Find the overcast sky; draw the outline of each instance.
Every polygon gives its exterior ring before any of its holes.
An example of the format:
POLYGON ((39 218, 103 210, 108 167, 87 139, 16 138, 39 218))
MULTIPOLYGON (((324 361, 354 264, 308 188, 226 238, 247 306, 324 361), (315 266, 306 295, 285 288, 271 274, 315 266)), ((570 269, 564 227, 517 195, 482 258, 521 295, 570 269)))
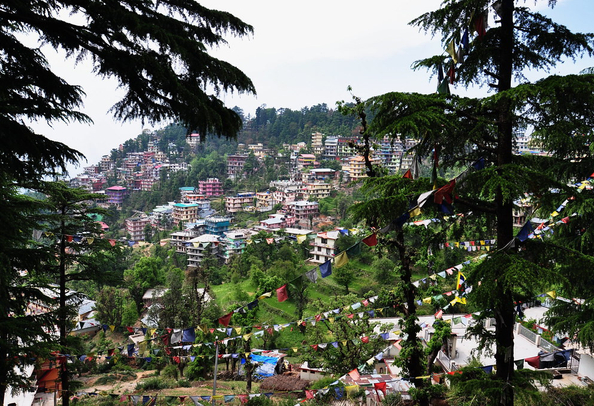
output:
MULTIPOLYGON (((200 2, 206 7, 228 11, 254 27, 254 36, 240 38, 229 38, 229 44, 213 51, 216 56, 233 64, 245 72, 255 84, 258 96, 223 95, 222 99, 229 107, 240 106, 246 114, 254 114, 257 107, 264 105, 268 107, 297 109, 322 103, 334 108, 337 101, 352 99, 346 87, 351 86, 355 95, 365 98, 392 91, 429 93, 435 91, 436 81, 427 71, 411 71, 410 66, 416 60, 442 52, 440 38, 433 38, 408 25, 409 21, 423 13, 437 8, 442 0, 376 0, 360 1, 304 0, 297 2, 226 0, 207 0, 200 2)), ((88 159, 89 164, 98 162, 101 156, 142 131, 143 125, 139 122, 121 124, 113 121, 107 110, 117 101, 118 95, 115 81, 101 81, 93 76, 89 67, 83 63, 76 66, 60 57, 52 56, 50 60, 55 69, 70 83, 82 85, 87 95, 84 110, 94 121, 93 125, 60 124, 50 128, 39 123, 34 126, 37 130, 82 152, 88 159)), ((539 10, 575 31, 582 32, 593 31, 594 5, 593 0, 558 0, 553 11, 542 6, 548 2, 540 0, 539 10)), ((585 67, 594 66, 594 60, 590 58, 563 64, 552 73, 576 73, 585 67)), ((471 89, 473 95, 482 95, 487 90, 471 89)), ((69 175, 73 176, 81 170, 72 168, 69 175)), ((526 6, 533 6, 535 0, 526 0, 526 6)), ((457 94, 464 94, 464 89, 454 89, 457 94)))

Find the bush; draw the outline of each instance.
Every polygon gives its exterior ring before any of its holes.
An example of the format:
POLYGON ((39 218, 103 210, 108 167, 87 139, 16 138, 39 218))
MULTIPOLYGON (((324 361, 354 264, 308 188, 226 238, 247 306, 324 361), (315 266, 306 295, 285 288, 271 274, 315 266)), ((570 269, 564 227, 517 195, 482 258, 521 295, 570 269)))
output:
POLYGON ((170 364, 163 368, 163 369, 160 374, 163 378, 176 380, 178 379, 179 371, 176 365, 170 364))
POLYGON ((179 387, 183 387, 187 388, 191 387, 191 382, 187 379, 184 378, 177 381, 178 388, 179 387))
POLYGON ((170 389, 175 387, 174 381, 169 380, 158 377, 149 377, 145 381, 139 382, 136 386, 135 390, 155 390, 170 389))

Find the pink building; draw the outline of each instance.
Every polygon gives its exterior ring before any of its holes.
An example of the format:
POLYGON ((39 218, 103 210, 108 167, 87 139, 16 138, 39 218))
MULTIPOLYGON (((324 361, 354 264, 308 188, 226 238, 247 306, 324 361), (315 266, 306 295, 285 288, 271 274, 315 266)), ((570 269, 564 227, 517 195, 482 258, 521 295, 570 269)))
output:
POLYGON ((106 202, 109 204, 121 205, 126 195, 127 191, 126 187, 120 186, 113 186, 106 189, 106 193, 108 201, 106 202))
POLYGON ((222 182, 217 178, 210 178, 205 181, 199 181, 198 183, 199 189, 199 193, 206 196, 219 196, 223 195, 223 191, 222 182))

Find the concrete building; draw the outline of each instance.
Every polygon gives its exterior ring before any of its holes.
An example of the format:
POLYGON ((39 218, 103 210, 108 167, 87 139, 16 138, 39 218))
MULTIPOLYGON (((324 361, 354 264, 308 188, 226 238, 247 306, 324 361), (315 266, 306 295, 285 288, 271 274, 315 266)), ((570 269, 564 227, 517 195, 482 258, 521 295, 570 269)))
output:
POLYGON ((261 212, 268 211, 272 210, 273 206, 273 194, 269 191, 265 191, 267 192, 257 192, 256 195, 256 209, 261 212))
POLYGON ((294 217, 298 220, 305 220, 310 218, 310 216, 317 217, 319 214, 319 206, 318 202, 308 201, 301 200, 288 203, 285 210, 288 214, 294 217))
POLYGON ((212 216, 205 219, 205 230, 206 234, 215 235, 222 237, 228 230, 231 222, 231 218, 225 217, 212 216))
POLYGON ((230 179, 241 179, 244 175, 243 171, 243 167, 247 159, 248 155, 227 155, 227 177, 230 179))
POLYGON ((313 199, 317 200, 331 196, 330 195, 331 191, 335 189, 332 184, 323 182, 314 182, 310 183, 306 183, 303 190, 303 199, 313 199))
POLYGON ((127 193, 127 188, 122 186, 113 186, 106 189, 107 203, 112 205, 121 206, 125 197, 127 193))
POLYGON ((175 248, 176 252, 182 253, 186 253, 188 244, 190 245, 189 241, 203 234, 204 234, 204 227, 197 226, 181 231, 175 232, 170 235, 170 245, 175 248))
POLYGON ((249 192, 239 193, 235 196, 229 196, 225 198, 225 207, 227 213, 235 213, 240 212, 245 210, 249 207, 254 207, 256 197, 255 193, 249 192))
POLYGON ((189 240, 186 246, 186 250, 188 267, 198 267, 203 260, 205 256, 209 255, 218 256, 219 252, 220 236, 208 234, 204 234, 193 239, 189 240))
POLYGON ((187 223, 195 222, 199 217, 198 212, 198 204, 194 203, 176 203, 173 205, 172 218, 174 224, 187 223))
POLYGON ((309 242, 312 247, 310 251, 310 261, 316 263, 324 263, 328 260, 333 258, 336 254, 336 242, 338 239, 340 234, 339 231, 332 231, 326 232, 318 233, 315 238, 313 242, 309 242))
POLYGON ((221 181, 217 178, 208 178, 207 180, 198 182, 199 193, 204 195, 208 197, 214 197, 223 195, 223 186, 221 181))
POLYGON ((149 216, 142 212, 136 212, 133 216, 125 220, 125 228, 128 235, 129 233, 131 241, 145 241, 145 235, 144 230, 146 226, 152 224, 149 216))
POLYGON ((226 263, 235 255, 240 255, 245 250, 246 244, 247 239, 253 234, 250 230, 234 230, 230 231, 224 232, 224 236, 221 240, 222 244, 221 250, 221 254, 224 259, 226 263))

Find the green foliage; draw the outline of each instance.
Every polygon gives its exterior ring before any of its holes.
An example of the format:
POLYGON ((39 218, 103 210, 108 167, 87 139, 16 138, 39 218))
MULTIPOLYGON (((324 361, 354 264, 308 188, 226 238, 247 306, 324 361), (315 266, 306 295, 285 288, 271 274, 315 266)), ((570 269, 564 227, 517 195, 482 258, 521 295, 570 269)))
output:
POLYGON ((137 384, 135 388, 137 390, 155 390, 170 389, 175 387, 175 382, 172 380, 159 377, 149 377, 142 381, 137 384))
MULTIPOLYGON (((375 327, 379 327, 379 323, 371 322, 369 313, 365 312, 362 318, 358 317, 349 318, 345 315, 317 322, 315 326, 307 326, 306 341, 314 343, 335 342, 337 346, 329 345, 323 350, 316 351, 313 347, 308 348, 301 358, 312 366, 324 368, 328 373, 342 375, 362 365, 366 365, 365 362, 376 355, 385 348, 385 341, 380 336, 371 334, 375 327)), ((330 303, 318 303, 320 310, 330 307, 339 308, 353 303, 357 300, 352 294, 338 298, 334 298, 330 303)), ((393 326, 388 324, 382 324, 380 328, 384 331, 388 331, 393 326)))
POLYGON ((256 396, 254 397, 250 397, 246 403, 246 406, 273 406, 274 404, 273 400, 271 399, 267 396, 256 396))

